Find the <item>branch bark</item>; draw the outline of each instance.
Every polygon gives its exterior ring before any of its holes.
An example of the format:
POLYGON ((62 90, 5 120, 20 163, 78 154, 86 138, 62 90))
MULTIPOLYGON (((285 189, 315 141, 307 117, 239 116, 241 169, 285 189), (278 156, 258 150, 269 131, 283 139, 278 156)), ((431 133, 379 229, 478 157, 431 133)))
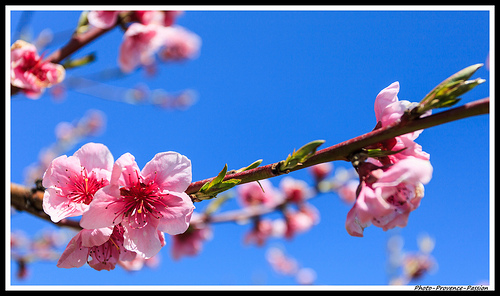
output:
MULTIPOLYGON (((435 126, 449 122, 473 116, 489 113, 489 98, 485 98, 451 109, 425 117, 409 121, 400 120, 388 126, 373 131, 343 142, 318 151, 311 157, 301 165, 287 172, 278 171, 279 162, 234 174, 228 174, 223 180, 234 179, 240 179, 242 184, 254 181, 270 178, 325 162, 340 160, 348 161, 348 156, 353 153, 363 148, 406 133, 435 126)), ((186 192, 188 194, 195 194, 206 182, 210 182, 214 177, 207 179, 191 183, 186 192)))

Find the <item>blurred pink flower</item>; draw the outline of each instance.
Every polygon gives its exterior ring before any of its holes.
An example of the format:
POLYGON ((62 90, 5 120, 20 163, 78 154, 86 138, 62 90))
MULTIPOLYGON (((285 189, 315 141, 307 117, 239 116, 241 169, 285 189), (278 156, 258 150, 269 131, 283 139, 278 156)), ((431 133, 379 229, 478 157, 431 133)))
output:
POLYGON ((43 60, 39 57, 35 46, 22 40, 18 40, 11 46, 10 80, 12 85, 16 87, 21 88, 28 98, 36 99, 43 93, 46 88, 56 84, 62 82, 65 76, 65 70, 62 65, 51 63, 43 60))
POLYGON ((181 234, 176 235, 172 236, 173 243, 171 251, 174 260, 178 260, 184 256, 195 256, 200 253, 204 242, 212 238, 212 231, 207 224, 198 223, 194 226, 190 225, 187 231, 181 234))
POLYGON ((154 56, 164 43, 164 35, 162 32, 163 27, 156 24, 152 24, 144 25, 140 23, 134 23, 129 26, 124 35, 123 41, 120 46, 118 63, 121 70, 127 73, 132 71, 139 66, 145 66, 152 65, 154 61, 154 56))
POLYGON ((327 175, 331 173, 333 169, 333 165, 330 161, 326 163, 321 163, 313 166, 309 168, 310 173, 311 173, 314 178, 315 182, 318 183, 326 178, 327 175))
POLYGON ((83 215, 80 224, 83 228, 92 229, 112 226, 121 223, 124 230, 124 248, 138 253, 146 258, 154 256, 161 249, 162 244, 157 234, 157 230, 173 235, 183 233, 188 228, 194 206, 189 196, 184 192, 190 184, 192 177, 190 160, 186 157, 175 152, 165 152, 156 154, 150 162, 140 171, 134 157, 129 153, 125 153, 115 162, 111 176, 110 184, 97 192, 89 208, 83 215))
POLYGON ((253 182, 242 184, 237 187, 238 197, 240 202, 242 206, 254 206, 261 205, 269 207, 275 206, 280 202, 282 198, 279 193, 268 179, 264 179, 257 182, 253 182))
POLYGON ((311 229, 315 225, 319 222, 319 211, 315 207, 311 205, 304 204, 299 207, 298 211, 293 211, 289 209, 285 212, 286 230, 284 236, 289 239, 293 238, 296 234, 305 232, 311 229))
POLYGON ((115 25, 116 22, 118 18, 118 13, 119 15, 120 11, 90 11, 87 15, 87 19, 89 24, 95 27, 103 29, 107 29, 110 28, 115 25))
POLYGON ((151 23, 160 25, 165 26, 169 26, 173 25, 177 17, 183 14, 183 11, 135 11, 134 16, 139 22, 146 25, 151 23))
POLYGON ((43 176, 42 185, 46 188, 43 200, 43 209, 51 218, 52 222, 58 222, 67 217, 72 217, 82 215, 88 208, 90 203, 93 199, 96 192, 101 188, 109 184, 113 162, 113 156, 105 145, 96 143, 89 143, 84 145, 71 156, 64 155, 53 159, 43 176))
POLYGON ((285 201, 296 203, 302 203, 313 196, 313 192, 306 182, 302 180, 295 179, 289 176, 285 176, 280 182, 279 186, 284 195, 285 201))
POLYGON ((430 180, 432 175, 432 167, 429 161, 411 157, 412 158, 403 159, 392 165, 380 167, 368 162, 362 163, 359 168, 360 180, 358 195, 355 203, 352 209, 348 213, 346 221, 346 229, 350 235, 362 237, 364 228, 372 224, 385 230, 391 229, 397 226, 401 227, 405 227, 408 219, 409 213, 417 208, 424 194, 424 189, 423 184, 427 184, 430 180))
POLYGON ((201 45, 201 38, 196 34, 180 26, 173 26, 169 27, 165 27, 162 29, 163 39, 164 39, 163 46, 159 53, 159 57, 164 60, 174 60, 193 59, 198 56, 201 45))
POLYGON ((245 234, 244 239, 244 244, 249 244, 253 243, 258 246, 263 246, 268 238, 273 235, 273 221, 266 219, 259 219, 255 221, 251 230, 245 234))

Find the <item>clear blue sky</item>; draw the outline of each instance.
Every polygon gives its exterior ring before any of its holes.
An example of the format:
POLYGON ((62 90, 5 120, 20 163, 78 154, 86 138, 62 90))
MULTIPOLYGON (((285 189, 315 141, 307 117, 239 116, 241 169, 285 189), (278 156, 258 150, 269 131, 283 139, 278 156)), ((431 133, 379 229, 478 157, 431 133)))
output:
MULTIPOLYGON (((396 80, 400 83, 399 99, 419 101, 437 84, 455 72, 470 65, 485 62, 490 52, 490 17, 488 11, 286 11, 281 11, 187 11, 176 22, 202 37, 201 53, 197 59, 178 64, 163 64, 155 77, 147 77, 142 69, 122 78, 105 81, 110 86, 131 87, 141 80, 152 89, 160 88, 173 92, 190 88, 198 93, 198 101, 186 111, 163 110, 149 105, 132 105, 103 99, 70 90, 63 102, 56 102, 48 95, 32 101, 20 95, 10 102, 10 166, 12 182, 24 183, 24 168, 36 161, 40 150, 55 141, 54 128, 61 121, 72 121, 83 116, 88 109, 99 109, 107 115, 107 125, 103 134, 84 140, 106 144, 116 159, 125 152, 132 152, 141 168, 158 152, 176 151, 192 159, 194 181, 214 176, 227 164, 231 170, 243 167, 258 159, 267 164, 282 160, 295 149, 312 140, 323 139, 325 148, 372 130, 376 123, 373 108, 375 97, 381 90, 396 80)), ((214 225, 214 238, 206 243, 200 256, 172 261, 169 252, 170 238, 161 253, 161 266, 130 274, 119 267, 110 272, 99 272, 87 267, 67 270, 57 268, 54 261, 30 265, 30 277, 21 282, 12 276, 11 285, 295 285, 294 279, 274 273, 265 258, 267 246, 279 244, 303 266, 313 268, 317 274, 316 285, 387 285, 386 243, 392 232, 404 236, 406 251, 417 251, 417 236, 425 232, 435 239, 436 245, 432 254, 438 262, 438 270, 414 284, 447 285, 471 285, 490 280, 490 179, 490 115, 482 115, 425 130, 416 141, 430 154, 434 172, 419 209, 411 213, 407 227, 387 232, 373 226, 365 229, 365 238, 350 237, 343 226, 350 206, 343 204, 335 194, 320 195, 310 202, 320 210, 321 222, 310 231, 295 237, 292 241, 272 240, 265 247, 243 246, 242 238, 250 226, 230 223, 214 225)), ((76 57, 95 51, 98 59, 91 65, 67 71, 67 77, 83 76, 115 67, 123 31, 115 28, 78 52, 76 57)), ((54 43, 46 49, 48 54, 66 43, 82 11, 35 11, 29 20, 29 28, 34 37, 47 27, 56 33, 54 43)), ((11 228, 33 233, 40 229, 54 227, 49 223, 26 214, 17 214, 11 218, 11 228)), ((490 77, 495 69, 483 67, 473 76, 484 78, 486 82, 464 96, 460 104, 490 96, 490 77)), ((13 10, 10 15, 11 37, 18 25, 21 13, 13 10)), ((297 171, 290 176, 313 183, 306 171, 297 171)), ((335 167, 350 167, 346 162, 334 162, 335 167)), ((208 203, 198 203, 196 212, 202 210, 208 203)), ((228 202, 226 209, 236 208, 236 202, 228 202)), ((83 142, 66 153, 71 155, 83 142)), ((279 177, 270 180, 278 187, 279 177)))

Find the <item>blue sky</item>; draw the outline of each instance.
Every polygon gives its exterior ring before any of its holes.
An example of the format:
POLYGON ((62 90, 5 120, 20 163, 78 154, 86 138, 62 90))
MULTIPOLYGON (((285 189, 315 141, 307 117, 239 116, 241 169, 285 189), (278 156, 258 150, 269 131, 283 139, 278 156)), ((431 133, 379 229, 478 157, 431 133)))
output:
MULTIPOLYGON (((197 102, 186 110, 165 110, 149 105, 135 105, 109 100, 70 90, 62 102, 53 100, 47 93, 38 100, 30 100, 19 94, 10 103, 10 182, 24 183, 24 168, 36 161, 40 150, 55 141, 54 128, 59 122, 80 119, 88 109, 98 109, 106 113, 107 127, 100 135, 86 139, 65 154, 70 155, 86 141, 106 144, 116 159, 125 152, 133 153, 140 168, 158 152, 176 151, 192 159, 194 181, 215 176, 227 162, 230 169, 237 169, 262 158, 264 165, 282 160, 296 148, 316 139, 325 139, 324 147, 336 144, 372 130, 376 123, 373 108, 375 96, 394 81, 400 82, 399 98, 418 102, 437 84, 460 69, 494 58, 490 45, 490 14, 486 7, 472 10, 409 11, 410 7, 385 11, 347 11, 323 10, 295 11, 284 8, 276 11, 248 10, 187 10, 176 22, 200 36, 203 41, 199 58, 177 64, 161 64, 155 77, 148 77, 142 69, 122 77, 104 81, 112 89, 128 88, 142 81, 151 89, 163 89, 172 93, 192 88, 197 94, 197 102)), ((10 278, 13 285, 295 285, 295 279, 274 273, 265 258, 267 247, 279 244, 303 266, 313 268, 317 274, 316 285, 387 285, 385 244, 392 233, 403 235, 405 251, 417 251, 417 236, 425 232, 435 239, 436 245, 432 253, 439 265, 437 271, 412 284, 447 285, 472 285, 491 280, 490 225, 492 210, 490 203, 490 115, 483 115, 426 129, 416 141, 430 154, 434 171, 432 180, 425 188, 425 195, 419 208, 411 213, 407 227, 385 232, 373 226, 365 229, 365 238, 350 237, 343 226, 349 208, 334 194, 323 194, 310 201, 320 211, 321 222, 310 231, 296 236, 291 242, 273 238, 265 247, 244 246, 241 239, 250 226, 228 223, 213 225, 214 238, 206 243, 200 256, 173 261, 169 254, 169 244, 160 252, 162 263, 158 268, 129 273, 118 267, 112 272, 99 272, 87 267, 69 270, 57 268, 54 262, 34 263, 30 269, 30 277, 22 281, 10 278)), ((77 52, 75 58, 95 51, 98 59, 92 64, 67 71, 67 77, 80 77, 108 69, 116 69, 118 52, 123 32, 117 27, 77 52)), ((36 11, 31 14, 29 29, 33 37, 48 27, 55 33, 53 44, 46 48, 47 54, 64 45, 76 24, 81 11, 36 11)), ((463 96, 461 104, 489 96, 494 67, 482 67, 472 78, 482 77, 487 81, 463 96)), ((40 229, 55 228, 51 224, 25 214, 17 214, 11 217, 11 228, 33 233, 40 229)), ((21 11, 10 11, 11 39, 20 20, 21 11)), ((306 170, 291 173, 292 177, 312 183, 312 179, 306 170)), ((236 202, 230 201, 223 209, 237 208, 236 202)), ((349 163, 335 162, 334 167, 349 167, 349 163)), ((197 203, 197 211, 201 211, 208 203, 197 203)), ((281 177, 270 179, 277 187, 281 177)))

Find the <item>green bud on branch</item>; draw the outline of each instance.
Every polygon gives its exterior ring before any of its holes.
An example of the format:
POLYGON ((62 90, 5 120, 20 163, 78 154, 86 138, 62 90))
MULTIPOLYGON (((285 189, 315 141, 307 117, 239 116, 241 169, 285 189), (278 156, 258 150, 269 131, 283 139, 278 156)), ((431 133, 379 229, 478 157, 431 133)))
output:
POLYGON ((324 140, 317 140, 309 143, 303 146, 302 147, 288 156, 287 159, 280 163, 279 168, 280 171, 285 172, 303 164, 309 158, 316 153, 317 148, 325 142, 324 140))
POLYGON ((467 80, 484 64, 475 64, 464 69, 454 74, 442 82, 429 92, 419 104, 420 105, 411 112, 414 114, 420 115, 431 109, 449 107, 454 106, 460 99, 457 97, 469 91, 486 80, 479 78, 472 80, 467 80))
POLYGON ((231 179, 224 181, 224 177, 226 176, 227 172, 227 163, 223 169, 218 175, 218 176, 213 179, 209 182, 206 182, 197 193, 192 196, 196 201, 200 201, 214 198, 220 193, 230 189, 235 186, 242 181, 238 179, 231 179))

